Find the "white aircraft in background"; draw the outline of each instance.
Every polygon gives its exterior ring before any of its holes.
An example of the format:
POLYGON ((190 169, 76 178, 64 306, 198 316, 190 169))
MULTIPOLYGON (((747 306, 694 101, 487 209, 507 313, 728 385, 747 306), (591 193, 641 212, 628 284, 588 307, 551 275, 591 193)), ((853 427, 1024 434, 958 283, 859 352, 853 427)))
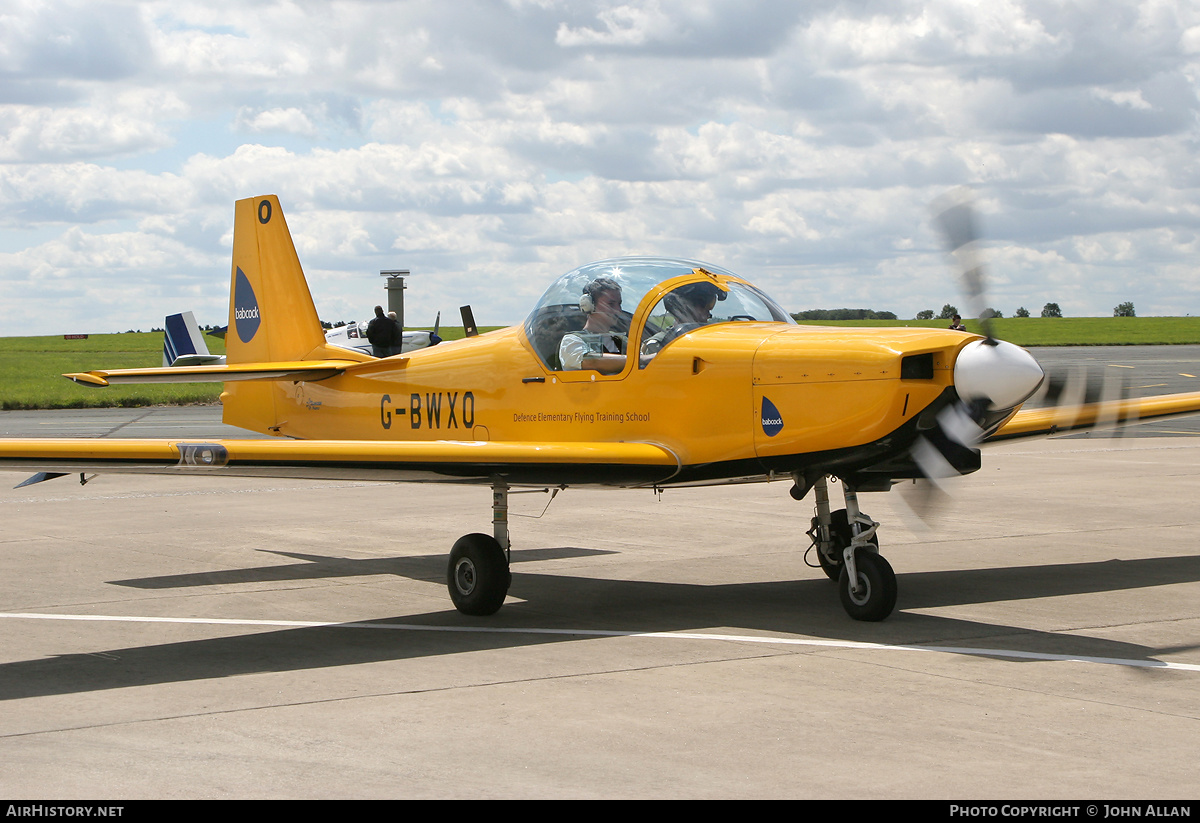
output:
MULTIPOLYGON (((193 313, 189 311, 166 317, 162 366, 224 365, 226 361, 225 355, 216 355, 209 352, 193 313)), ((325 334, 326 343, 372 355, 372 347, 366 336, 367 320, 330 329, 325 334)), ((412 330, 403 332, 402 353, 423 349, 441 342, 438 332, 440 325, 440 311, 432 331, 412 330)))
MULTIPOLYGON (((368 321, 360 321, 328 330, 324 335, 328 344, 361 351, 367 354, 373 354, 372 347, 366 336, 368 321)), ((439 311, 433 331, 424 331, 412 330, 403 332, 401 353, 426 348, 441 341, 437 334, 440 324, 440 313, 439 311)))

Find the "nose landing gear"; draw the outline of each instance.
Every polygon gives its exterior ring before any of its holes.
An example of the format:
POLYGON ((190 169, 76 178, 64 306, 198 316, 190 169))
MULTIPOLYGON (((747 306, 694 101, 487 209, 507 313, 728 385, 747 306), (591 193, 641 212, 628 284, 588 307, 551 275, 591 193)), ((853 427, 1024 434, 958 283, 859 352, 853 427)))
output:
POLYGON ((815 483, 817 512, 808 531, 820 567, 829 578, 837 581, 843 606, 852 619, 867 621, 881 621, 894 611, 897 595, 896 575, 890 565, 880 554, 876 532, 879 524, 859 510, 856 491, 848 484, 843 482, 846 509, 830 510, 827 477, 823 475, 815 483))

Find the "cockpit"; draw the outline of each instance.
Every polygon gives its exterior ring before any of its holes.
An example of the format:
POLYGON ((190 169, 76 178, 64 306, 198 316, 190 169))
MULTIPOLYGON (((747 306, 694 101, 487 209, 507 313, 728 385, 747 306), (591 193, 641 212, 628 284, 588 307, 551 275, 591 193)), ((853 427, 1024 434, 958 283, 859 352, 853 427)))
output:
POLYGON ((632 257, 605 260, 583 265, 563 275, 547 289, 524 324, 526 337, 546 367, 554 371, 590 369, 610 374, 622 371, 628 357, 637 357, 639 368, 645 368, 663 348, 687 333, 704 326, 739 321, 794 323, 793 319, 769 296, 725 269, 699 262, 668 258, 632 257))

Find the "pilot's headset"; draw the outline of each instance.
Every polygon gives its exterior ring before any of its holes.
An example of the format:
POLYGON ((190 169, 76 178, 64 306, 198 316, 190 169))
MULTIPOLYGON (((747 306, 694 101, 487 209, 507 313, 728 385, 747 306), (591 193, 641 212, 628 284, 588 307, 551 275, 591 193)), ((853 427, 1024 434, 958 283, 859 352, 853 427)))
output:
POLYGON ((622 287, 614 280, 607 277, 599 277, 584 286, 582 295, 579 301, 579 307, 586 315, 590 315, 596 308, 595 297, 607 291, 614 291, 620 294, 622 287))

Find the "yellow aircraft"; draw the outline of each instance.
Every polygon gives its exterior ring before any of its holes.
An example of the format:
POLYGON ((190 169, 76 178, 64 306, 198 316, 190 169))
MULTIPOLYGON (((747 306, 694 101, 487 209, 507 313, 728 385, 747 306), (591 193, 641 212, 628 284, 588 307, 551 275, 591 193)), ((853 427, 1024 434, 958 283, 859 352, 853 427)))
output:
POLYGON ((581 266, 553 282, 522 325, 381 359, 327 344, 278 200, 264 195, 236 203, 226 364, 91 372, 66 376, 96 387, 131 382, 223 381, 223 421, 270 437, 216 442, 85 439, 0 440, 0 468, 44 471, 39 480, 72 472, 186 473, 490 484, 493 491, 493 533, 464 535, 450 551, 446 583, 460 612, 484 616, 500 609, 510 585, 507 501, 511 487, 588 485, 656 488, 787 479, 797 501, 815 489, 816 511, 809 533, 821 568, 839 583, 843 606, 857 620, 882 620, 895 608, 896 574, 878 552, 877 523, 858 509, 857 491, 885 491, 898 481, 969 473, 980 467, 977 444, 987 436, 1035 434, 1111 420, 1200 411, 1200 393, 1021 415, 1016 411, 1043 381, 1043 371, 1026 351, 988 336, 918 328, 856 329, 798 326, 776 302, 749 282, 719 267, 682 260, 644 257, 607 260, 581 266), (827 483, 829 477, 842 479, 846 508, 832 511, 827 483))

